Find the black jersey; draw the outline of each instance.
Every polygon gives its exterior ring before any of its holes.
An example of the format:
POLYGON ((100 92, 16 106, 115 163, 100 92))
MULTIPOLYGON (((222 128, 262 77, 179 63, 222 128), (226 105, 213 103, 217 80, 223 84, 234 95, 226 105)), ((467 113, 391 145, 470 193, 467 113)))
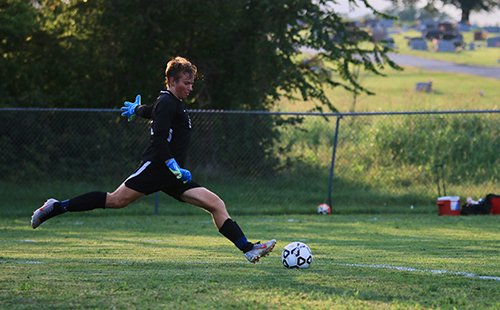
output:
POLYGON ((141 117, 150 119, 151 127, 151 137, 150 144, 141 157, 141 161, 150 161, 164 164, 169 159, 174 157, 180 166, 184 166, 190 141, 191 131, 191 121, 188 114, 181 101, 168 90, 162 91, 153 105, 140 105, 135 110, 135 114, 141 117))

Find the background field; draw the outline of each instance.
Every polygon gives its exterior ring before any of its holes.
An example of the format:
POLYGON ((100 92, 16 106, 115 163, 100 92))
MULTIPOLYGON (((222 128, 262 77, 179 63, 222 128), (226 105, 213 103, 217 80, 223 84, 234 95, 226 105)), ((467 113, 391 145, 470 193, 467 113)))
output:
MULTIPOLYGON (((467 110, 500 109, 500 103, 498 99, 498 90, 499 80, 491 78, 461 74, 426 70, 415 67, 404 67, 404 71, 384 70, 385 76, 377 76, 360 71, 359 79, 366 88, 375 93, 375 95, 360 94, 354 101, 353 94, 339 87, 334 89, 325 89, 326 96, 340 112, 425 111, 467 110), (419 92, 414 91, 416 83, 421 82, 428 83, 432 78, 435 91, 431 93, 419 92), (483 96, 478 95, 481 90, 485 92, 483 96)), ((287 112, 302 112, 314 108, 315 102, 305 102, 300 100, 292 101, 283 98, 276 106, 276 110, 287 112)))
MULTIPOLYGON (((457 63, 460 64, 477 66, 500 67, 500 48, 487 48, 486 41, 473 41, 474 36, 473 32, 462 32, 463 37, 463 41, 467 44, 466 48, 454 53, 448 52, 434 52, 435 45, 428 43, 429 51, 424 51, 412 50, 410 46, 407 43, 409 37, 421 37, 422 33, 412 30, 410 31, 390 35, 394 40, 398 52, 404 54, 419 57, 439 60, 457 63), (468 44, 474 42, 476 46, 474 50, 470 50, 468 44)), ((498 34, 493 33, 488 36, 497 38, 498 34)))

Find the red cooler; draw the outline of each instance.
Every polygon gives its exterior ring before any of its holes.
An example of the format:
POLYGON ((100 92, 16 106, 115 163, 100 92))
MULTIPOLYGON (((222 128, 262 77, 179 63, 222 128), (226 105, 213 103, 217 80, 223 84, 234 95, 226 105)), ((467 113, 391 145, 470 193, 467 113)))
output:
POLYGON ((443 215, 456 216, 460 215, 460 197, 456 196, 447 196, 445 197, 439 197, 438 199, 439 215, 443 215))

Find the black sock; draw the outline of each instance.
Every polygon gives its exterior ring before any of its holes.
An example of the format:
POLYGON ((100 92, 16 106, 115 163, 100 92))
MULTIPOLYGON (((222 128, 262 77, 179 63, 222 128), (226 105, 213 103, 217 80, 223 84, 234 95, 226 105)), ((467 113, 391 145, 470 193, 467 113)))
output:
POLYGON ((61 202, 61 206, 63 210, 70 212, 89 211, 98 208, 105 208, 107 193, 98 191, 93 191, 70 199, 65 201, 61 202))
POLYGON ((219 232, 236 245, 239 249, 245 253, 253 249, 253 243, 249 242, 245 236, 241 229, 236 222, 231 219, 227 219, 219 230, 219 232))

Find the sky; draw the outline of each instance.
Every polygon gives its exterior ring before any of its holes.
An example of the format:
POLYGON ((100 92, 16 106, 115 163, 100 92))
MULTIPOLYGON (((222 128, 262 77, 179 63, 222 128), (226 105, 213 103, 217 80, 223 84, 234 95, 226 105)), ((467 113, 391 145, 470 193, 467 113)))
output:
MULTIPOLYGON (((470 19, 471 24, 475 24, 481 27, 488 26, 493 26, 500 25, 500 10, 496 10, 492 13, 480 12, 482 13, 471 12, 470 19)), ((366 9, 361 1, 359 1, 359 6, 352 11, 349 8, 349 0, 337 0, 338 4, 333 6, 335 11, 341 13, 346 13, 351 18, 360 18, 367 14, 371 13, 371 9, 366 9)), ((461 18, 461 10, 451 5, 447 5, 443 7, 437 6, 440 11, 444 11, 458 22, 461 18)), ((389 0, 368 0, 369 3, 375 8, 379 10, 383 10, 393 5, 389 0)), ((421 1, 422 5, 419 5, 419 8, 423 6, 424 1, 421 1)))

